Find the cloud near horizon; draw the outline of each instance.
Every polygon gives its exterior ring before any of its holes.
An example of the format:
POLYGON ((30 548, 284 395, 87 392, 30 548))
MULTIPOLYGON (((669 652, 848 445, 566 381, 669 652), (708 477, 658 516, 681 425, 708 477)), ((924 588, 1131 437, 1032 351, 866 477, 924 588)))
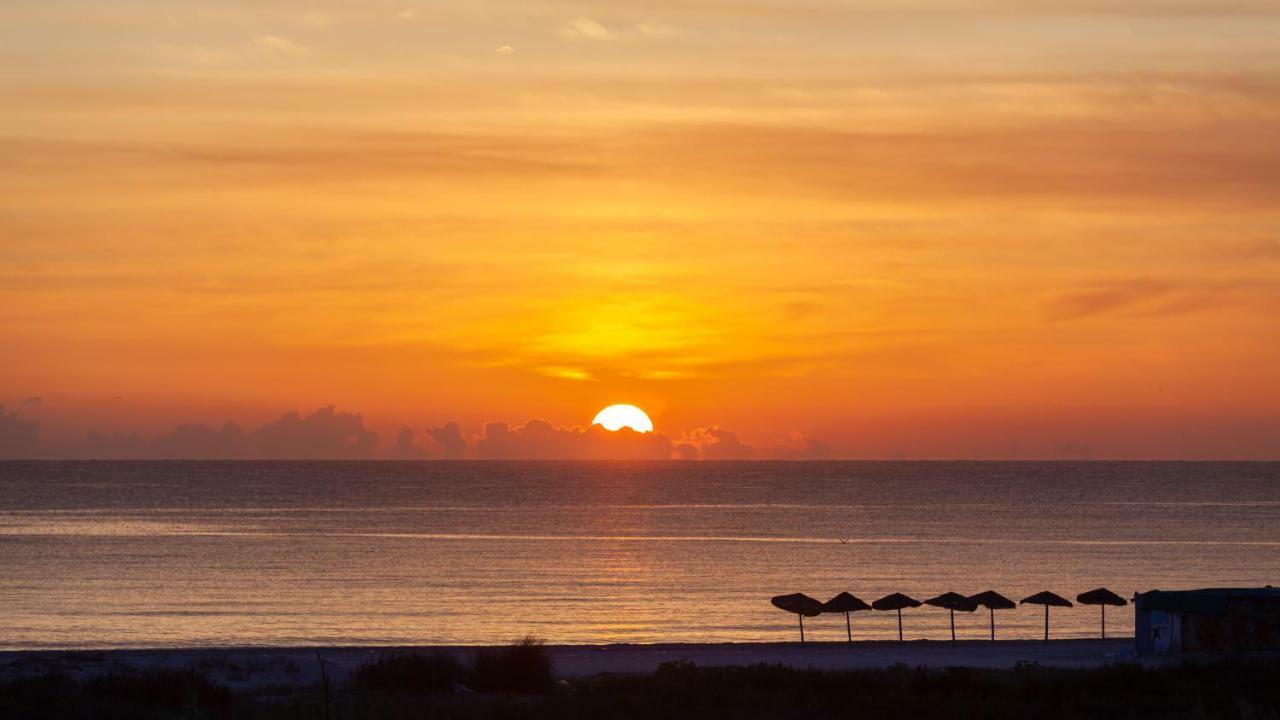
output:
POLYGON ((19 417, 16 411, 12 413, 6 413, 4 406, 0 406, 0 459, 10 458, 27 457, 37 449, 39 428, 38 422, 34 420, 25 420, 19 417))
POLYGON ((304 417, 299 412, 291 412, 250 432, 231 420, 216 428, 203 424, 182 424, 165 434, 148 439, 136 434, 89 432, 82 442, 63 448, 38 448, 40 457, 91 459, 363 459, 375 457, 380 440, 378 434, 366 428, 362 415, 338 411, 331 405, 323 407, 304 417))
POLYGON ((305 416, 293 411, 250 432, 231 420, 216 428, 206 424, 183 424, 162 435, 146 438, 136 434, 89 432, 81 441, 60 447, 40 445, 37 422, 0 411, 0 458, 110 459, 269 459, 290 460, 429 459, 452 460, 604 460, 631 459, 664 460, 819 459, 830 456, 829 445, 804 435, 795 434, 778 446, 754 446, 718 426, 700 428, 674 439, 660 432, 642 434, 626 429, 613 433, 600 427, 562 427, 537 418, 516 426, 506 422, 486 422, 478 436, 467 436, 459 423, 453 421, 419 432, 405 424, 387 444, 382 443, 378 433, 366 427, 363 415, 339 411, 331 404, 305 416))
POLYGON ((601 460, 607 459, 668 460, 824 459, 830 456, 830 445, 806 435, 793 432, 784 443, 774 446, 756 446, 743 442, 737 434, 715 427, 698 429, 674 439, 662 432, 638 433, 626 428, 613 433, 595 425, 584 428, 557 426, 543 419, 532 419, 517 427, 505 422, 486 422, 480 434, 468 440, 456 421, 427 431, 427 442, 421 446, 403 447, 401 442, 413 436, 402 429, 397 439, 397 452, 404 451, 406 457, 495 460, 540 459, 601 460))

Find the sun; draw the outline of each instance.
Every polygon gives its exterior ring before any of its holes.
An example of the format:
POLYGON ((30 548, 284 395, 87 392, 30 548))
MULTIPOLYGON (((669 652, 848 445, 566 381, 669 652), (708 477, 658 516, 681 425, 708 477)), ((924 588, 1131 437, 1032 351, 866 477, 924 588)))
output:
POLYGON ((645 412, 636 406, 628 404, 614 404, 603 409, 593 418, 592 425, 602 425, 606 430, 615 431, 625 427, 640 433, 645 433, 653 431, 653 423, 645 412))

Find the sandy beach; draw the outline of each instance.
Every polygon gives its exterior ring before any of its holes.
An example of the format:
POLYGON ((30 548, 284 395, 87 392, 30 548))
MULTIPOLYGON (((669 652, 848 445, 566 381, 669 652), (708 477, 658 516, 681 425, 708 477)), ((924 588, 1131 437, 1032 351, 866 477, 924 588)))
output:
MULTIPOLYGON (((1131 638, 1101 640, 1019 641, 962 641, 954 644, 944 641, 827 643, 677 644, 633 645, 549 645, 556 678, 567 679, 606 673, 649 673, 666 661, 689 661, 703 667, 778 663, 789 667, 834 670, 875 668, 899 665, 936 667, 1011 668, 1020 663, 1035 663, 1047 667, 1095 667, 1134 660, 1131 638)), ((0 653, 0 680, 59 671, 77 677, 134 670, 195 667, 233 688, 309 686, 319 682, 321 659, 331 680, 341 682, 361 663, 382 655, 406 652, 440 652, 464 657, 477 648, 454 646, 406 647, 238 648, 150 649, 70 651, 12 651, 0 653)))

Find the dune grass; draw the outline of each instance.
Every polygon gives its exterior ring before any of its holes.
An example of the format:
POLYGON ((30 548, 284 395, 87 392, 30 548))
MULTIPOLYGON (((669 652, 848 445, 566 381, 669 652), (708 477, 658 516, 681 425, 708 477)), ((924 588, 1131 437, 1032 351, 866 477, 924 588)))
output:
POLYGON ((548 692, 553 686, 553 672, 552 661, 543 641, 529 636, 506 647, 480 649, 473 657, 467 679, 468 686, 478 692, 535 694, 548 692))
POLYGON ((457 659, 449 655, 404 653, 382 657, 363 663, 353 672, 350 681, 352 687, 362 691, 398 695, 426 696, 452 694, 456 685, 463 681, 464 667, 457 659))

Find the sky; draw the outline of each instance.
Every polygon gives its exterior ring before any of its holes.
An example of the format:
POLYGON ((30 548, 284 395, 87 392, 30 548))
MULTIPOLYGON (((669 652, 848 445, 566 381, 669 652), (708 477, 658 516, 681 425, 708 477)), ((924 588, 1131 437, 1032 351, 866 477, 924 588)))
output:
POLYGON ((151 453, 181 425, 219 432, 230 421, 255 454, 287 453, 254 433, 295 422, 362 454, 448 456, 453 422, 470 457, 501 423, 562 448, 595 446, 586 427, 599 408, 620 401, 642 406, 671 447, 705 448, 728 434, 751 457, 1280 459, 1280 5, 1270 1, 806 0, 309 2, 304 0, 5 0, 0 26, 0 455, 81 456, 151 453))

